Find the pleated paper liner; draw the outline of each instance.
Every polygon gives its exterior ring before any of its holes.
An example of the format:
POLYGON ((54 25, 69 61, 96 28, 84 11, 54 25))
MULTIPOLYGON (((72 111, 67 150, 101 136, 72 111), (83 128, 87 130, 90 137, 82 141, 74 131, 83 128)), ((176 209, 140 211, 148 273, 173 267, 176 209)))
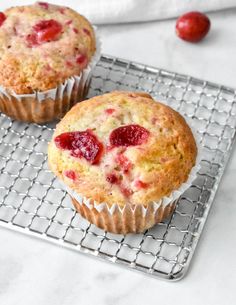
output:
POLYGON ((127 204, 122 210, 118 205, 112 205, 112 213, 110 208, 105 204, 99 211, 98 207, 89 200, 89 201, 84 198, 81 202, 71 195, 72 202, 77 211, 86 219, 91 223, 104 230, 113 233, 126 235, 125 234, 129 233, 141 233, 148 229, 152 227, 156 224, 162 221, 166 218, 171 215, 175 207, 176 200, 171 202, 166 205, 162 204, 158 207, 153 203, 148 206, 148 208, 145 208, 141 205, 137 205, 133 207, 127 204))
POLYGON ((181 185, 178 189, 173 191, 169 196, 165 196, 160 200, 151 202, 145 207, 142 205, 132 205, 128 203, 122 207, 115 203, 111 206, 106 203, 98 203, 91 198, 87 198, 71 189, 62 182, 62 184, 70 196, 75 209, 87 220, 98 227, 106 231, 119 234, 136 233, 141 233, 170 216, 173 212, 177 202, 180 197, 192 184, 195 179, 200 168, 201 154, 202 156, 199 137, 196 132, 191 127, 197 146, 198 152, 195 165, 192 169, 186 182, 181 185))
POLYGON ((14 119, 26 122, 45 123, 62 118, 74 104, 83 100, 87 96, 93 70, 100 58, 101 54, 101 43, 100 38, 96 34, 96 50, 87 67, 77 76, 73 76, 67 79, 64 83, 59 85, 55 88, 42 92, 35 92, 31 94, 17 94, 6 89, 0 86, 0 111, 14 119))

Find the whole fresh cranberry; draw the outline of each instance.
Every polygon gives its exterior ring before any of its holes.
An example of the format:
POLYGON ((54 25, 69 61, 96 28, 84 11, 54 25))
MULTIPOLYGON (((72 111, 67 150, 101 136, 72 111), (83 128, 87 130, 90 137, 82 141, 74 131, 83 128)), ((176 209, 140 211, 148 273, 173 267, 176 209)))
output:
POLYGON ((191 42, 197 42, 201 40, 206 36, 209 31, 210 27, 210 20, 205 14, 195 11, 184 14, 177 19, 176 26, 176 32, 177 36, 186 41, 191 42))

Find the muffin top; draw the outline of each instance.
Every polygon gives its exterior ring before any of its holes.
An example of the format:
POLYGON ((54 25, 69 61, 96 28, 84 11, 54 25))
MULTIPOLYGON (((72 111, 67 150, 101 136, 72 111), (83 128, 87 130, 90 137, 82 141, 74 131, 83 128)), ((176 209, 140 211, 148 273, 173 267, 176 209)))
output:
POLYGON ((38 2, 32 5, 8 8, 4 13, 0 12, 0 85, 9 90, 19 94, 27 94, 36 91, 43 91, 54 88, 59 84, 63 83, 66 79, 74 75, 79 75, 81 71, 86 67, 95 51, 95 38, 93 29, 90 23, 81 15, 69 8, 50 4, 45 2, 38 2))
POLYGON ((105 202, 110 206, 115 203, 123 206, 128 203, 132 205, 140 204, 146 207, 151 201, 156 201, 169 194, 187 180, 189 174, 196 161, 197 150, 195 141, 192 132, 182 116, 171 108, 154 100, 147 93, 115 92, 95 97, 77 104, 71 109, 57 126, 52 140, 49 145, 49 165, 52 170, 65 184, 78 193, 99 203, 105 202))

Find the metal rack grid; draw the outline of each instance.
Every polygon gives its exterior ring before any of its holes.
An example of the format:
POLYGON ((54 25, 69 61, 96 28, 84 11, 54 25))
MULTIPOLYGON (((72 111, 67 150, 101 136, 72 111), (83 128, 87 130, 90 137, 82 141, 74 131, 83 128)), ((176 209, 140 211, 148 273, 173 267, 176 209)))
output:
POLYGON ((116 89, 123 90, 140 90, 149 92, 154 97, 167 103, 189 119, 198 132, 203 149, 203 157, 197 178, 192 185, 179 200, 173 216, 143 234, 131 234, 124 236, 107 233, 90 224, 76 213, 67 194, 63 191, 57 179, 52 175, 47 166, 47 144, 53 133, 53 125, 26 124, 15 121, 0 113, 0 224, 10 228, 42 238, 103 259, 135 269, 154 276, 169 279, 180 279, 186 272, 200 236, 215 194, 228 159, 235 138, 236 116, 236 107, 235 90, 190 77, 103 55, 93 74, 89 97, 116 89))

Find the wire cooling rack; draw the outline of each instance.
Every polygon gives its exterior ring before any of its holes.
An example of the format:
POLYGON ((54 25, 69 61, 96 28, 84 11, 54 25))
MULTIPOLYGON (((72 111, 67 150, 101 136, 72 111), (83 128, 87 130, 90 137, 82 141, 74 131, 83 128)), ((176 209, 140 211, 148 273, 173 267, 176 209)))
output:
POLYGON ((0 113, 0 224, 15 230, 30 234, 71 248, 81 252, 88 253, 111 262, 129 267, 157 277, 168 279, 180 279, 186 272, 200 236, 215 194, 228 159, 235 138, 236 116, 236 109, 235 90, 186 76, 103 55, 94 72, 88 96, 92 96, 117 89, 122 90, 146 91, 156 98, 167 103, 189 119, 198 132, 203 150, 203 157, 197 177, 193 184, 179 199, 173 216, 143 234, 116 235, 105 232, 84 220, 74 209, 67 194, 63 191, 59 183, 49 170, 47 166, 47 144, 53 134, 54 125, 47 125, 27 124, 14 121, 0 113))

